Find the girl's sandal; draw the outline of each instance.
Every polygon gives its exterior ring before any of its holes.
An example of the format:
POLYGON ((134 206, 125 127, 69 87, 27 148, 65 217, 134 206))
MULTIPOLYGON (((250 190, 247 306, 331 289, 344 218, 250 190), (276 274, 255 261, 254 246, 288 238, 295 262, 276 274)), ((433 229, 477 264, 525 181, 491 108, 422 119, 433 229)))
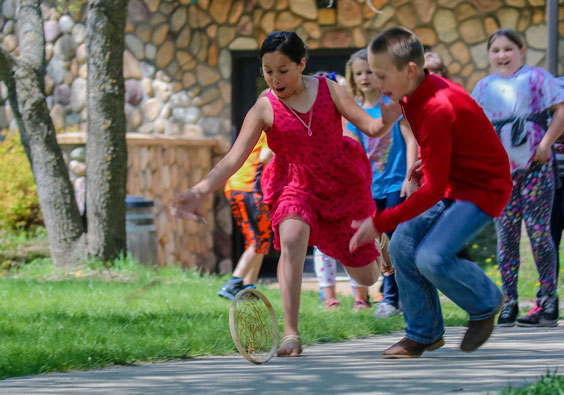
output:
POLYGON ((287 335, 282 338, 281 344, 277 352, 277 356, 282 357, 299 357, 303 351, 302 346, 302 341, 300 335, 287 335))
POLYGON ((340 307, 340 302, 336 299, 331 299, 326 302, 324 307, 326 311, 327 310, 334 310, 340 307))

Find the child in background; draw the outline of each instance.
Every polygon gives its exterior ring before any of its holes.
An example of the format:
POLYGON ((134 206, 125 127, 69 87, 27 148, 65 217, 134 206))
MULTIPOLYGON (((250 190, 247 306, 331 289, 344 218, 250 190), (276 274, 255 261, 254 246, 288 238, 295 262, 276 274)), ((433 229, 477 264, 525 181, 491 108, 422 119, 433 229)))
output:
MULTIPOLYGON (((556 255, 556 279, 557 283, 560 271, 560 261, 559 256, 561 239, 564 228, 564 130, 563 132, 554 144, 554 160, 553 167, 555 175, 555 190, 553 203, 553 207, 551 215, 551 233, 553 241, 555 245, 556 255)), ((564 77, 556 78, 563 90, 564 88, 564 77)), ((537 294, 537 298, 542 299, 541 291, 540 288, 537 294)))
MULTIPOLYGON (((340 303, 337 297, 336 288, 336 283, 339 261, 323 253, 314 245, 313 254, 315 273, 318 280, 321 295, 325 303, 325 309, 332 310, 340 307, 340 303)), ((355 311, 367 309, 371 307, 369 300, 368 291, 367 287, 361 285, 349 276, 350 283, 355 300, 353 303, 353 310, 355 311)))
MULTIPOLYGON (((389 252, 394 266, 406 324, 405 337, 383 352, 384 358, 418 358, 425 350, 432 351, 444 345, 444 326, 438 289, 469 314, 468 328, 460 345, 461 351, 472 352, 486 342, 493 331, 495 316, 503 304, 503 295, 478 265, 468 260, 459 258, 455 255, 493 217, 499 215, 508 201, 512 186, 508 157, 491 124, 479 106, 460 85, 425 71, 423 47, 417 36, 407 29, 396 27, 384 30, 369 45, 368 62, 375 75, 378 88, 393 101, 400 102, 404 114, 419 145, 420 158, 408 172, 410 179, 420 186, 408 199, 396 206, 373 212, 373 216, 352 225, 359 228, 350 243, 351 251, 366 243, 371 244, 380 233, 396 229, 389 245, 389 252)), ((396 107, 382 105, 382 123, 387 124, 401 115, 396 107)))
POLYGON ((231 149, 205 178, 175 200, 174 207, 177 216, 190 220, 199 220, 202 215, 203 198, 221 186, 243 164, 264 130, 267 135, 268 145, 275 154, 264 175, 262 184, 265 203, 270 204, 275 248, 281 250, 278 266, 278 276, 284 309, 284 334, 277 355, 299 357, 303 349, 298 327, 300 295, 304 263, 308 245, 316 245, 325 253, 340 260, 347 268, 348 273, 359 283, 366 286, 372 285, 378 278, 380 271, 376 261, 379 254, 374 242, 350 253, 348 245, 353 234, 352 221, 367 215, 375 208, 370 193, 370 165, 359 144, 342 135, 342 115, 370 136, 378 137, 389 131, 391 125, 370 117, 343 88, 331 80, 302 75, 306 65, 306 46, 295 32, 276 31, 267 36, 260 49, 261 69, 271 92, 259 99, 247 114, 240 132, 231 149))
MULTIPOLYGON (((562 234, 564 227, 564 133, 557 140, 554 145, 554 150, 555 156, 553 164, 555 176, 555 192, 553 202, 553 206, 551 214, 551 233, 553 241, 555 245, 556 255, 556 280, 557 282, 560 271, 560 266, 559 253, 562 234)), ((542 296, 539 289, 538 298, 542 296)))
POLYGON ((245 288, 254 288, 264 256, 268 253, 271 242, 272 229, 268 206, 263 201, 263 196, 261 184, 261 177, 267 164, 274 155, 267 145, 266 135, 263 131, 257 143, 241 168, 227 180, 224 190, 227 198, 230 202, 233 216, 245 239, 245 249, 236 266, 231 279, 227 281, 219 291, 218 295, 232 300, 239 291, 245 288))
POLYGON ((440 76, 444 78, 449 78, 448 69, 444 62, 442 58, 438 53, 429 51, 424 54, 425 63, 424 64, 424 68, 428 70, 429 72, 440 76))
POLYGON ((558 318, 558 298, 556 294, 556 252, 550 231, 550 220, 554 191, 554 176, 552 166, 551 148, 564 129, 564 91, 555 78, 544 69, 523 65, 525 47, 518 33, 510 29, 499 29, 488 38, 487 48, 493 73, 478 82, 472 94, 494 126, 510 158, 513 183, 513 191, 509 203, 495 222, 498 239, 497 259, 502 278, 503 288, 506 300, 498 321, 499 326, 532 326, 556 326, 558 318), (520 265, 519 247, 521 236, 521 223, 524 219, 539 274, 541 297, 536 306, 526 316, 516 319, 518 314, 518 272, 520 265))
MULTIPOLYGON (((406 176, 407 170, 417 159, 417 143, 405 119, 395 123, 390 132, 379 138, 368 137, 352 124, 348 122, 347 129, 362 145, 372 166, 372 182, 371 186, 372 196, 379 210, 394 206, 402 202, 414 192, 416 188, 414 184, 408 181, 406 176)), ((374 118, 381 118, 380 99, 385 103, 391 102, 388 97, 382 97, 381 93, 376 87, 374 75, 370 69, 367 58, 368 54, 366 48, 352 54, 346 65, 346 77, 351 94, 357 99, 364 110, 374 118)), ((393 270, 383 273, 383 298, 374 314, 375 318, 387 318, 400 313, 400 297, 393 270)), ((394 230, 386 232, 390 239, 394 230)))

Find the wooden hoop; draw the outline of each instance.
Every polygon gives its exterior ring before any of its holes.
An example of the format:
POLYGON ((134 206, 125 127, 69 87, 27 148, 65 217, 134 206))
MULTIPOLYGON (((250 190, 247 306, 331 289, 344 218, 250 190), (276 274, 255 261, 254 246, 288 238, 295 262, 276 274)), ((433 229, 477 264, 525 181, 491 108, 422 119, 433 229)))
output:
POLYGON ((256 364, 260 364, 268 362, 274 355, 277 350, 279 343, 279 332, 278 321, 274 310, 269 300, 258 290, 248 288, 250 289, 245 289, 237 293, 231 305, 229 313, 229 323, 230 331, 234 344, 241 355, 250 362, 256 364), (242 344, 237 333, 235 317, 237 304, 242 302, 244 298, 251 297, 254 296, 261 300, 267 309, 271 319, 273 330, 273 337, 272 346, 265 359, 266 360, 260 360, 255 358, 251 355, 248 352, 242 344))

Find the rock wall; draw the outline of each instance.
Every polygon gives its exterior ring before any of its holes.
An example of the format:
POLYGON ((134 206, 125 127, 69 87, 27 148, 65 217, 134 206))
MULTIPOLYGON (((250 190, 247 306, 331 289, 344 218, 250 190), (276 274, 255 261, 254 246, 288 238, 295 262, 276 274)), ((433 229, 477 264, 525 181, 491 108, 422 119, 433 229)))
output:
MULTIPOLYGON (((208 205, 215 215, 209 215, 207 229, 204 225, 168 223, 161 208, 170 201, 172 192, 198 181, 221 156, 202 142, 204 137, 212 137, 223 147, 228 146, 231 134, 231 51, 257 50, 266 35, 275 30, 295 30, 312 49, 365 47, 373 36, 386 27, 402 25, 412 29, 424 43, 444 57, 452 78, 471 90, 477 81, 487 74, 489 68, 486 50, 486 39, 497 27, 510 27, 522 33, 527 46, 526 63, 544 66, 546 43, 545 0, 336 0, 336 9, 318 8, 317 4, 327 4, 329 0, 129 0, 125 40, 124 67, 126 98, 127 132, 137 132, 139 139, 129 138, 129 169, 128 192, 155 199, 157 203, 159 234, 159 260, 212 269, 214 259, 228 268, 231 225, 229 206, 219 192, 208 205), (174 148, 165 136, 177 136, 180 145, 174 148)), ((46 48, 47 74, 45 78, 46 98, 56 129, 60 131, 86 131, 86 7, 62 13, 53 1, 42 1, 46 48)), ((19 53, 15 26, 16 0, 0 0, 0 41, 4 49, 14 55, 19 53)), ((6 86, 0 82, 0 129, 16 127, 7 99, 6 86)), ((559 0, 559 55, 564 53, 564 0, 559 0)), ((76 160, 82 153, 75 152, 74 162, 69 161, 70 171, 85 174, 85 164, 76 160)), ((564 54, 559 60, 559 74, 564 74, 564 54)))
MULTIPOLYGON (((486 37, 500 26, 513 28, 523 33, 527 46, 526 62, 532 65, 544 65, 546 41, 545 0, 336 0, 336 9, 318 8, 317 3, 329 3, 321 0, 129 0, 124 53, 128 130, 148 134, 160 134, 193 137, 211 136, 229 139, 231 132, 231 51, 257 49, 266 35, 275 30, 295 30, 312 49, 343 47, 364 47, 375 34, 388 26, 403 25, 417 33, 421 40, 443 56, 453 78, 470 90, 488 71, 486 37)), ((45 85, 47 100, 57 130, 85 130, 86 50, 86 7, 61 14, 54 2, 44 1, 42 5, 46 41, 47 74, 45 85)), ((0 19, 0 40, 7 51, 17 54, 19 49, 14 29, 15 0, 2 0, 0 19)), ((6 101, 6 88, 0 83, 0 129, 16 125, 6 101)), ((564 53, 564 6, 559 9, 560 54, 564 53)), ((559 73, 564 73, 564 56, 560 56, 559 73)))
MULTIPOLYGON (((154 201, 154 210, 158 241, 158 264, 180 264, 185 267, 197 267, 203 271, 216 272, 216 263, 229 257, 215 251, 214 241, 220 234, 231 234, 231 211, 218 209, 215 196, 208 197, 204 203, 203 212, 207 223, 202 224, 170 217, 165 209, 171 204, 175 194, 183 192, 200 180, 208 172, 221 153, 220 148, 216 141, 209 139, 198 139, 179 137, 145 135, 137 133, 129 133, 127 137, 128 155, 128 169, 127 194, 141 196, 154 201)), ((75 192, 80 211, 84 213, 85 177, 85 153, 86 133, 78 133, 59 134, 58 140, 63 150, 63 155, 68 166, 71 180, 75 188, 75 192)))

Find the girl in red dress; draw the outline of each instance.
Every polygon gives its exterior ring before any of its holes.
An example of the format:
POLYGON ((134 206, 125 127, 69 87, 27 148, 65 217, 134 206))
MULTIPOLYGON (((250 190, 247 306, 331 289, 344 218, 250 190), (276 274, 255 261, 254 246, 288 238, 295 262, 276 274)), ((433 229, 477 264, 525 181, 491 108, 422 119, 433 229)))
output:
POLYGON ((268 145, 275 155, 262 180, 264 201, 270 205, 275 248, 282 250, 277 272, 284 306, 284 335, 278 352, 278 356, 299 356, 302 351, 298 328, 298 318, 303 267, 308 245, 317 245, 322 252, 342 262, 350 276, 362 285, 369 286, 376 282, 380 271, 376 261, 379 253, 374 243, 363 246, 351 254, 348 243, 355 231, 351 226, 352 221, 368 217, 375 209, 370 189, 372 175, 370 165, 360 144, 343 135, 341 115, 371 137, 378 137, 389 131, 393 125, 384 124, 382 118, 376 120, 366 113, 342 87, 330 80, 302 75, 306 65, 306 46, 295 32, 273 32, 264 40, 260 52, 262 72, 271 92, 259 99, 246 115, 239 135, 231 149, 206 177, 177 199, 175 205, 177 215, 186 219, 197 220, 201 215, 202 197, 221 187, 225 182, 243 163, 256 143, 262 131, 266 132, 268 145))

